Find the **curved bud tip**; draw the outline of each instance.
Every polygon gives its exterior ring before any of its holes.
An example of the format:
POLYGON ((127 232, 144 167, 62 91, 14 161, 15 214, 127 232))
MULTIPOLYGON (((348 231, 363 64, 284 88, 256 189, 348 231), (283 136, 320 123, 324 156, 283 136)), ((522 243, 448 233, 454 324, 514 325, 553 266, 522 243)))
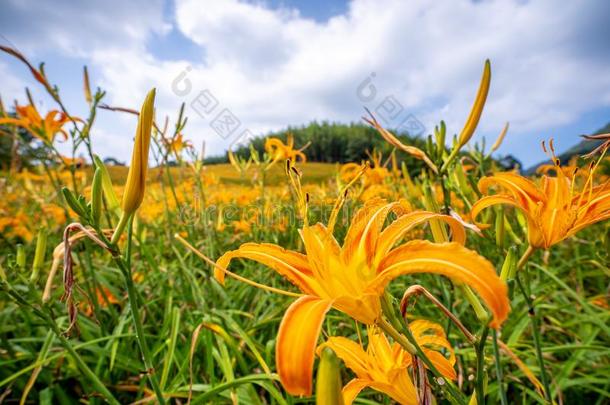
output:
POLYGON ((486 100, 489 91, 491 78, 491 66, 488 58, 485 62, 484 68, 479 88, 469 116, 462 130, 458 139, 458 149, 465 145, 471 138, 479 122, 486 100))
POLYGON ((154 111, 155 88, 153 88, 147 95, 141 108, 139 116, 131 162, 122 201, 122 207, 125 214, 130 215, 138 209, 144 197, 145 184, 148 166, 148 157, 154 111))

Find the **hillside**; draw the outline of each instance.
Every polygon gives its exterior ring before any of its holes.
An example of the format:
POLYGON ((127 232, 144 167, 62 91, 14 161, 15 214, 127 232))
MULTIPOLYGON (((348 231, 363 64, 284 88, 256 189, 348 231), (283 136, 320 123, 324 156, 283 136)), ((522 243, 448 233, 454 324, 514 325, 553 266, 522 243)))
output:
MULTIPOLYGON (((577 156, 585 155, 593 150, 603 142, 601 141, 590 141, 584 139, 579 142, 557 156, 560 160, 561 164, 565 164, 569 162, 572 157, 577 156)), ((548 160, 545 160, 536 164, 525 170, 525 174, 530 175, 535 174, 538 167, 545 164, 548 164, 548 160)), ((591 135, 595 134, 610 133, 610 121, 608 124, 596 131, 591 135)))

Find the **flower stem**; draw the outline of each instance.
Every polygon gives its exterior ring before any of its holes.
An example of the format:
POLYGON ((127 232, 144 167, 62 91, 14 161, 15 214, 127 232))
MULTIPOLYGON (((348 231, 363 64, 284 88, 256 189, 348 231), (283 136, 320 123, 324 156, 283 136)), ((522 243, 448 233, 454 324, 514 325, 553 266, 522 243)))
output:
POLYGON ((417 341, 403 321, 398 319, 389 303, 387 296, 381 300, 383 312, 388 318, 388 322, 382 317, 377 321, 377 325, 386 333, 390 336, 408 352, 420 358, 428 369, 437 377, 437 382, 442 380, 444 382, 440 384, 459 405, 466 405, 466 401, 463 395, 453 383, 442 375, 422 350, 417 341))
POLYGON ((137 293, 133 281, 131 271, 131 262, 130 258, 131 254, 131 245, 133 229, 133 216, 131 216, 128 222, 128 243, 126 255, 127 257, 124 262, 119 256, 114 258, 122 272, 124 277, 128 292, 128 299, 131 311, 133 323, 136 331, 136 339, 140 348, 149 381, 157 397, 157 401, 161 404, 165 404, 164 398, 156 377, 148 346, 145 337, 139 311, 139 307, 137 293))
POLYGON ((482 330, 481 335, 479 341, 475 347, 476 349, 477 364, 476 377, 476 389, 477 405, 485 405, 485 345, 489 331, 489 326, 484 326, 482 330))
POLYGON ((116 244, 118 242, 121 235, 131 216, 126 214, 127 213, 123 212, 112 236, 111 241, 112 244, 116 244))
POLYGON ((494 328, 492 331, 492 339, 494 354, 494 358, 496 374, 497 377, 500 396, 500 401, 502 405, 508 405, 508 402, 505 390, 503 384, 503 372, 501 366, 501 358, 498 343, 498 333, 494 328))
POLYGON ((540 335, 540 324, 539 315, 535 310, 534 303, 532 299, 526 291, 519 276, 516 277, 517 284, 527 304, 531 322, 537 360, 539 365, 541 381, 544 387, 545 398, 548 403, 552 403, 551 393, 547 375, 546 373, 542 351, 540 335))
POLYGON ((528 245, 528 247, 519 260, 517 266, 517 270, 519 270, 523 268, 533 253, 534 253, 535 249, 532 245, 528 245))

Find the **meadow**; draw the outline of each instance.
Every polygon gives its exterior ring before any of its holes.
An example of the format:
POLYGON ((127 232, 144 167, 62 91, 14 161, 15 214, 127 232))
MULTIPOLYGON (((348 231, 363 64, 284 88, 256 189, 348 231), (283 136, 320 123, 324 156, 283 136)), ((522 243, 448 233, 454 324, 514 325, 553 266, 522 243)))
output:
MULTIPOLYGON (((85 69, 83 102, 90 107, 89 117, 74 117, 66 110, 59 91, 45 74, 14 49, 1 49, 22 61, 44 91, 55 101, 57 110, 39 113, 30 97, 13 111, 0 107, 0 136, 12 139, 14 155, 0 177, 0 403, 346 404, 457 404, 606 403, 610 401, 609 295, 610 255, 610 160, 605 157, 608 141, 586 157, 576 156, 569 165, 559 165, 552 140, 544 145, 550 161, 529 178, 501 167, 492 155, 510 133, 507 125, 490 149, 471 142, 490 87, 490 65, 486 63, 472 111, 461 131, 452 137, 442 121, 422 148, 407 144, 380 125, 372 114, 365 118, 392 152, 369 151, 367 160, 342 164, 307 162, 307 145, 297 145, 290 135, 266 138, 263 154, 251 147, 246 155, 228 152, 228 164, 207 165, 197 148, 182 137, 188 133, 182 106, 174 123, 160 127, 154 116, 155 91, 143 96, 142 108, 115 113, 138 115, 129 167, 105 165, 95 153, 95 113, 102 106, 103 90, 92 91, 85 69), (37 152, 29 165, 15 163, 24 151, 37 152), (72 155, 64 156, 56 147, 59 141, 72 145, 72 155)), ((593 140, 605 142, 609 135, 598 135, 593 140)))

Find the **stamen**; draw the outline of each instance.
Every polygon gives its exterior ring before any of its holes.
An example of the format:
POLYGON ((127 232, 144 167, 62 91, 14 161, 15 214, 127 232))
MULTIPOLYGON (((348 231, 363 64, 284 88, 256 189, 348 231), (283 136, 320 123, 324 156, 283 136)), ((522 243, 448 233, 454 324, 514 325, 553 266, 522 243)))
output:
POLYGON ((304 294, 295 293, 279 289, 261 284, 236 274, 219 265, 197 249, 179 235, 175 233, 174 237, 188 249, 207 263, 220 270, 224 272, 228 276, 252 286, 263 290, 283 295, 294 297, 300 297, 304 294))

